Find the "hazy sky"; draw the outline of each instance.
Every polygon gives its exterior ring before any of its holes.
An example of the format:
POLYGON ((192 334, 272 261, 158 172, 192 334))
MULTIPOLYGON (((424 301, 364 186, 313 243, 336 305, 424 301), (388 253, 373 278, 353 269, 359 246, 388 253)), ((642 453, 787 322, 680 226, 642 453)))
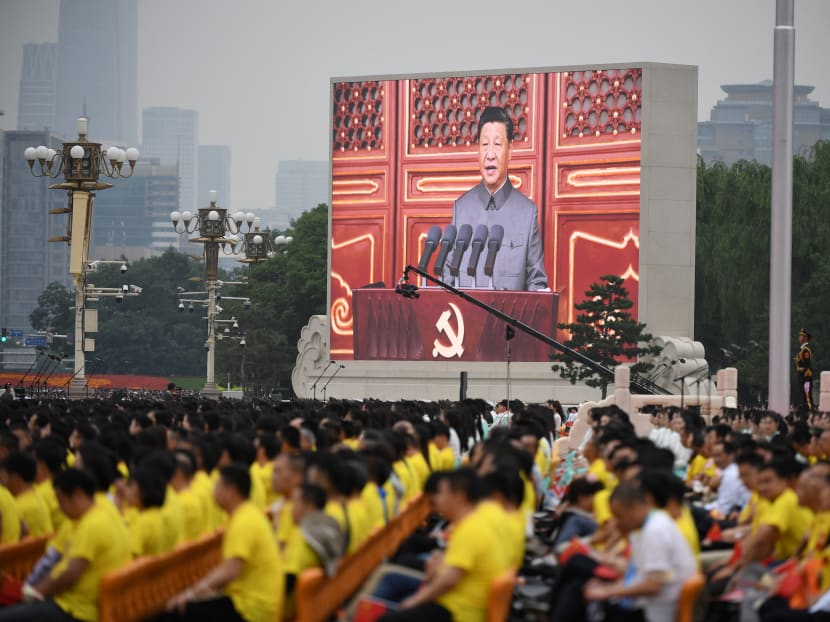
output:
MULTIPOLYGON (((274 177, 279 159, 327 159, 329 141, 329 81, 332 76, 437 72, 602 63, 670 62, 699 65, 699 118, 706 119, 724 84, 771 80, 775 0, 593 0, 589 2, 498 0, 461 1, 331 0, 138 0, 138 112, 149 106, 177 106, 199 110, 199 143, 232 146, 232 207, 254 211, 274 204, 274 177)), ((58 0, 0 0, 0 106, 1 129, 15 129, 23 43, 57 41, 58 0)), ((830 36, 830 0, 796 0, 796 81, 817 86, 813 98, 830 107, 830 36)))

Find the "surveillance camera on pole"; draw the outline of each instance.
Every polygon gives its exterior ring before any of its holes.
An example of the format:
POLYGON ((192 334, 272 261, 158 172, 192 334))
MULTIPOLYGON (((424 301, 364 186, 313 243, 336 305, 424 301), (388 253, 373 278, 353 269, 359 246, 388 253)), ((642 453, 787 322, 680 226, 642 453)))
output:
POLYGON ((120 303, 119 304, 123 302, 124 298, 122 294, 119 294, 115 296, 116 303, 120 303))
POLYGON ((128 271, 128 267, 126 263, 122 263, 120 267, 120 272, 123 274, 127 272, 128 271))
POLYGON ((184 312, 185 307, 184 303, 180 301, 178 305, 178 309, 180 312, 184 312))

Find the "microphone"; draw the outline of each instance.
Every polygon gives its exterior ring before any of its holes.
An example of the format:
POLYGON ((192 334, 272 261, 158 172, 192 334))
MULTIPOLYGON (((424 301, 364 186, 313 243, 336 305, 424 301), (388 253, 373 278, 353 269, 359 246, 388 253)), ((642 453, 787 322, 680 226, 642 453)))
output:
POLYGON ((475 279, 477 267, 480 255, 486 244, 488 236, 488 230, 486 225, 481 224, 476 227, 471 244, 470 256, 467 269, 467 274, 475 279))
POLYGON ((430 229, 424 244, 424 249, 417 268, 422 271, 427 271, 430 258, 434 252, 441 238, 441 228, 434 224, 430 229))
POLYGON ((436 275, 440 277, 443 273, 448 253, 453 244, 454 244, 457 233, 456 225, 449 224, 444 231, 444 233, 439 245, 439 251, 433 270, 436 275))
POLYGON ((493 275, 494 265, 496 257, 500 249, 504 234, 504 230, 502 226, 498 224, 494 224, 490 229, 487 245, 488 252, 486 257, 484 271, 485 275, 492 277, 493 275))
POLYGON ((459 272, 461 262, 470 242, 473 233, 472 226, 468 224, 464 224, 460 228, 456 239, 453 257, 450 267, 450 272, 453 277, 457 276, 459 272))

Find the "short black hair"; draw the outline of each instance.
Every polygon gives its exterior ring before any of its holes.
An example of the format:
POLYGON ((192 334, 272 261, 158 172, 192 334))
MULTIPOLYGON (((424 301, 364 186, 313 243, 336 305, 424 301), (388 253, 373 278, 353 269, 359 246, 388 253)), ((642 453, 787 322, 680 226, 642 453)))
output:
POLYGON ((11 474, 17 474, 25 482, 30 484, 35 481, 37 470, 37 465, 35 459, 29 454, 18 450, 8 454, 2 463, 2 469, 11 474))
POLYGON ((639 482, 635 481, 624 481, 619 484, 611 494, 610 498, 610 502, 616 502, 620 503, 625 507, 629 507, 640 504, 647 504, 648 500, 645 491, 639 482))
POLYGON ((305 483, 301 485, 301 496, 304 501, 310 504, 318 510, 322 511, 325 507, 327 503, 327 496, 325 490, 319 486, 313 484, 305 483))
MULTIPOLYGON (((503 123, 506 128, 508 143, 512 143, 514 136, 514 126, 512 118, 505 108, 493 106, 488 106, 482 112, 479 119, 479 140, 480 138, 480 130, 486 123, 503 123)), ((506 406, 506 399, 504 401, 506 406)))
POLYGON ((92 441, 86 441, 79 447, 78 452, 81 456, 83 467, 93 475, 97 484, 97 490, 105 493, 116 479, 117 470, 114 456, 108 449, 96 442, 92 441))
POLYGON ((581 498, 587 496, 592 496, 604 489, 604 485, 598 481, 592 481, 584 477, 573 479, 563 499, 573 504, 581 498))
POLYGON ((191 479, 195 475, 197 468, 195 455, 190 450, 184 449, 176 449, 174 453, 176 467, 176 471, 182 472, 187 479, 191 479))
POLYGON ((232 463, 221 468, 219 474, 223 483, 236 489, 242 497, 249 498, 251 487, 251 479, 248 467, 240 463, 232 463))
POLYGON ((521 506, 524 499, 524 483, 519 475, 517 470, 499 470, 484 475, 481 479, 482 494, 489 495, 495 492, 499 493, 512 504, 516 506, 521 506))
POLYGON ((87 497, 94 497, 96 490, 96 481, 92 474, 85 469, 79 469, 74 467, 65 469, 56 474, 53 479, 53 486, 55 490, 67 495, 71 495, 77 490, 81 490, 87 497))
POLYGON ((468 501, 475 504, 481 497, 481 481, 477 474, 472 468, 466 467, 461 468, 448 473, 447 479, 450 489, 454 492, 460 492, 464 493, 468 501))
POLYGON ((65 444, 57 438, 52 436, 47 436, 36 443, 33 447, 33 451, 35 459, 43 463, 52 475, 63 469, 66 465, 67 450, 65 444))
POLYGON ((160 507, 164 504, 166 489, 166 482, 161 472, 152 465, 144 463, 132 470, 129 480, 138 486, 142 505, 145 508, 156 507, 160 507))
POLYGON ((756 469, 760 469, 764 462, 762 457, 753 451, 745 451, 737 455, 736 462, 738 465, 747 464, 756 469))

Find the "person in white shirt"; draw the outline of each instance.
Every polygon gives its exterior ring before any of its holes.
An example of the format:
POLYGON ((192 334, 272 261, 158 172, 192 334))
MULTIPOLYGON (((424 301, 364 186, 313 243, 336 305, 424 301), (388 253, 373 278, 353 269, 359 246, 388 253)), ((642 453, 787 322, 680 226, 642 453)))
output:
POLYGON ((629 539, 632 553, 628 568, 623 579, 613 583, 604 583, 594 579, 586 585, 584 592, 587 601, 615 601, 610 605, 606 605, 605 620, 644 620, 648 622, 671 622, 676 619, 678 601, 683 584, 697 572, 697 562, 687 542, 670 516, 663 511, 655 509, 649 502, 648 498, 640 483, 635 481, 621 482, 611 495, 610 506, 620 531, 629 539))
POLYGON ((669 427, 669 419, 667 413, 661 409, 657 409, 651 413, 651 422, 653 427, 649 434, 648 438, 658 447, 668 449, 675 455, 675 468, 680 469, 685 468, 688 463, 689 457, 689 451, 683 446, 682 439, 679 433, 669 427))
POLYGON ((735 462, 736 449, 730 442, 720 441, 714 444, 712 450, 712 458, 715 464, 722 472, 716 500, 706 505, 706 510, 717 510, 722 516, 726 517, 737 508, 742 508, 749 502, 750 492, 744 485, 740 478, 738 466, 735 462))

